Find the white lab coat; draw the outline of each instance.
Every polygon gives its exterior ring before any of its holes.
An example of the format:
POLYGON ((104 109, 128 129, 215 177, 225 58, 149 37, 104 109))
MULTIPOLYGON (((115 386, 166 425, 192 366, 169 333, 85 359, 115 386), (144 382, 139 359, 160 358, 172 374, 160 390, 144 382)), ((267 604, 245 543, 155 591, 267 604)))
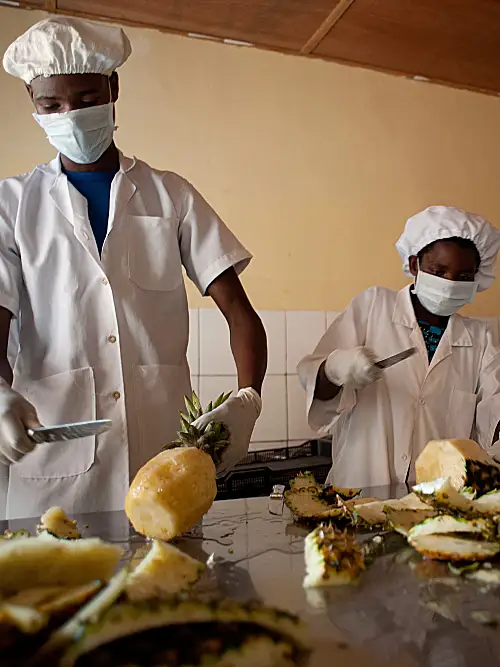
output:
POLYGON ((335 320, 319 343, 313 355, 306 357, 299 365, 298 371, 302 383, 307 392, 307 408, 310 425, 315 429, 333 436, 333 464, 329 480, 341 486, 366 487, 414 481, 414 461, 429 440, 439 438, 475 438, 485 449, 491 446, 495 428, 500 418, 500 349, 495 345, 492 332, 486 323, 456 315, 451 317, 430 365, 423 337, 415 316, 408 286, 399 292, 377 287, 369 289, 355 298, 344 313, 335 320), (352 348, 366 345, 380 360, 415 345, 418 351, 414 356, 384 371, 381 379, 359 391, 345 386, 332 401, 323 402, 313 399, 318 370, 323 362, 334 349, 352 348))
POLYGON ((13 387, 34 404, 44 425, 99 418, 112 419, 112 429, 102 436, 64 443, 44 444, 9 469, 0 466, 0 514, 9 518, 35 516, 54 503, 73 513, 122 509, 129 482, 139 467, 175 437, 184 395, 190 392, 190 375, 186 357, 188 338, 188 310, 182 266, 202 294, 216 277, 232 266, 240 273, 251 257, 196 190, 176 173, 156 171, 141 161, 120 156, 121 167, 112 183, 107 237, 100 258, 87 213, 87 203, 62 173, 59 158, 21 177, 0 181, 0 304, 14 314, 10 356, 15 359, 13 387))

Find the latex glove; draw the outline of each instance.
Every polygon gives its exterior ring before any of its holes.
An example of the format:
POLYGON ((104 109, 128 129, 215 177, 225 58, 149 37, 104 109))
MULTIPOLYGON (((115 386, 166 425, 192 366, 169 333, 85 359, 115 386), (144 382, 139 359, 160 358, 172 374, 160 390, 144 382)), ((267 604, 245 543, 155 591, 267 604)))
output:
POLYGON ((194 422, 193 426, 203 428, 211 422, 223 423, 229 431, 229 445, 222 455, 222 462, 217 468, 217 474, 221 476, 246 456, 255 424, 262 410, 262 401, 257 392, 252 388, 245 388, 239 390, 236 396, 231 397, 214 410, 203 415, 194 422))
POLYGON ((15 391, 4 381, 0 381, 0 463, 7 465, 18 461, 35 448, 36 444, 27 435, 26 430, 30 428, 39 428, 40 424, 35 408, 28 401, 15 391))
POLYGON ((374 382, 381 377, 382 370, 375 366, 376 360, 374 353, 366 347, 358 347, 351 349, 339 349, 332 352, 327 359, 324 368, 326 376, 330 382, 338 386, 350 385, 355 388, 362 388, 374 382))

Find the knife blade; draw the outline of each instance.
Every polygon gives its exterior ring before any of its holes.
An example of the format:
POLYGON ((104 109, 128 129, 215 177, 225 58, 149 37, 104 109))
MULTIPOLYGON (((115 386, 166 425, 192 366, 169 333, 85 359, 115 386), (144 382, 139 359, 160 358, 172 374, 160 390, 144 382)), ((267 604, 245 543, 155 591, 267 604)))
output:
POLYGON ((376 366, 381 369, 386 369, 412 356, 416 353, 417 349, 414 347, 412 347, 375 363, 375 367, 376 366))
POLYGON ((269 498, 268 509, 269 513, 280 516, 283 514, 284 498, 285 485, 274 485, 271 493, 269 498))
POLYGON ((27 434, 30 439, 39 444, 78 439, 101 434, 109 430, 112 424, 112 420, 93 420, 46 427, 42 427, 35 429, 28 429, 27 434))

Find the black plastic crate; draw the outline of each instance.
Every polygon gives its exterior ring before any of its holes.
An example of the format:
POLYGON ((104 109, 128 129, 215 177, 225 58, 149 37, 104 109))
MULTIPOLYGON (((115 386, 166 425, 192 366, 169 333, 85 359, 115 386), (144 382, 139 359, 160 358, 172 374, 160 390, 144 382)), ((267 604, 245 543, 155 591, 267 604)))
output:
POLYGON ((218 492, 217 499, 224 499, 268 496, 275 484, 282 484, 288 486, 290 480, 294 478, 299 472, 307 470, 312 472, 320 483, 324 483, 332 464, 331 455, 331 443, 327 441, 310 441, 300 446, 252 452, 223 478, 217 481, 218 492))

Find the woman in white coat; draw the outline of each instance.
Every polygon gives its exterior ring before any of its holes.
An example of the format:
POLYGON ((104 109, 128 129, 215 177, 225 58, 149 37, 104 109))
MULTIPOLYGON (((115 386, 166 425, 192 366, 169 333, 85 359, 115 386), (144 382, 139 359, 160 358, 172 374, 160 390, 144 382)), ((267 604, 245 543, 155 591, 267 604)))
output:
MULTIPOLYGON (((173 172, 155 170, 140 160, 123 156, 114 144, 115 106, 119 91, 117 70, 132 53, 129 40, 121 29, 58 16, 38 22, 8 48, 3 60, 6 71, 24 81, 35 108, 35 119, 59 154, 51 163, 37 166, 30 174, 0 181, 0 377, 0 473, 0 518, 35 516, 54 503, 73 513, 122 509, 129 482, 139 467, 175 437, 184 395, 190 393, 190 375, 186 357, 188 338, 188 310, 182 268, 203 295, 211 296, 228 322, 240 389, 227 403, 201 419, 226 422, 230 432, 230 444, 218 473, 223 473, 245 455, 261 408, 260 393, 267 357, 265 332, 237 277, 252 257, 192 185, 173 172), (25 432, 40 421, 48 425, 96 418, 112 419, 112 430, 98 437, 34 447, 25 432)), ((163 125, 158 107, 158 131, 176 131, 163 125)))
POLYGON ((365 487, 413 481, 415 459, 429 440, 440 438, 474 438, 487 450, 498 438, 498 423, 500 419, 500 350, 495 343, 493 333, 485 322, 462 317, 456 311, 473 300, 476 291, 488 288, 493 281, 497 255, 500 245, 500 232, 481 217, 454 208, 438 206, 431 207, 409 219, 397 246, 406 273, 414 278, 414 283, 397 292, 382 287, 373 287, 360 294, 332 324, 312 355, 301 361, 297 370, 307 393, 307 407, 310 425, 323 434, 331 433, 333 437, 333 465, 329 480, 339 485, 365 487), (379 370, 375 362, 411 347, 418 349, 413 356, 385 370, 379 370))

